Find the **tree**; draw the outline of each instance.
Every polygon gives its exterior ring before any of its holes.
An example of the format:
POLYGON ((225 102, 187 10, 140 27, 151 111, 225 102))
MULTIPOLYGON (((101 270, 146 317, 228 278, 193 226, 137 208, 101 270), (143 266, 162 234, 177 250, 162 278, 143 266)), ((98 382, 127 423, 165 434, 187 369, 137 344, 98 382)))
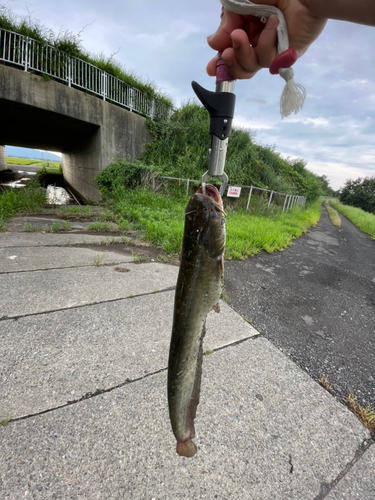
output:
POLYGON ((323 176, 317 176, 317 178, 321 180, 322 184, 323 195, 331 197, 335 196, 334 195, 334 191, 329 185, 329 180, 327 176, 325 175, 321 175, 323 176))
POLYGON ((348 180, 343 188, 339 197, 340 201, 348 205, 363 209, 363 210, 371 213, 375 213, 375 177, 367 177, 365 178, 359 178, 355 180, 348 180))

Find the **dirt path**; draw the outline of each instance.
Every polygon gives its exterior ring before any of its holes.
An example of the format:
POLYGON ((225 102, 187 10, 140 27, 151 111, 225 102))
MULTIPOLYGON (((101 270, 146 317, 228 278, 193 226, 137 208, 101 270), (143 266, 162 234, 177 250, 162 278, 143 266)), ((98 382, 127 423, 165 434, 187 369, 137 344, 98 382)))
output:
POLYGON ((289 249, 269 255, 264 253, 243 262, 235 261, 226 264, 226 288, 235 310, 252 321, 253 326, 315 379, 328 375, 334 394, 344 403, 350 390, 361 404, 375 408, 375 242, 342 216, 342 227, 340 231, 331 224, 327 213, 323 206, 320 222, 307 235, 298 239, 289 249))

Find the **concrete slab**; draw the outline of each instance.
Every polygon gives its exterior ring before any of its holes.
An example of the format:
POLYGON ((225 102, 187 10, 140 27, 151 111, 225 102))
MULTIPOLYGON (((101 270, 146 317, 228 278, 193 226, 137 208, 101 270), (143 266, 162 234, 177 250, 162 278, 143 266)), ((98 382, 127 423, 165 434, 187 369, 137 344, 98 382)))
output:
MULTIPOLYGON (((72 233, 42 233, 32 232, 22 233, 0 232, 0 248, 5 247, 46 246, 57 246, 64 245, 68 246, 73 245, 91 244, 104 245, 124 241, 124 237, 115 236, 91 235, 72 233)), ((125 238, 125 242, 129 239, 125 238)))
POLYGON ((86 248, 70 247, 46 247, 36 247, 0 248, 0 273, 9 272, 29 271, 84 266, 94 266, 95 262, 99 265, 107 265, 111 263, 116 263, 133 262, 132 256, 128 256, 113 252, 101 251, 100 247, 96 250, 86 248))
POLYGON ((0 457, 1 492, 3 499, 37 498, 144 499, 248 499, 257 500, 314 499, 319 493, 322 484, 331 484, 350 462, 369 435, 356 418, 265 339, 259 338, 215 352, 205 358, 201 402, 196 423, 198 454, 189 460, 175 455, 175 444, 168 419, 166 392, 166 372, 151 376, 112 391, 67 407, 0 427, 2 450, 0 457))
POLYGON ((373 444, 363 455, 359 460, 330 493, 324 498, 327 500, 346 500, 350 499, 371 500, 375 499, 375 445, 373 444))
MULTIPOLYGON (((45 314, 0 322, 0 378, 1 392, 0 419, 21 417, 63 405, 72 400, 78 400, 88 393, 94 393, 97 389, 105 390, 123 383, 128 379, 133 380, 167 367, 173 312, 174 290, 124 300, 65 311, 45 314)), ((208 316, 204 350, 212 350, 258 334, 259 333, 233 311, 228 305, 222 302, 220 315, 212 311, 208 316)))
POLYGON ((40 215, 36 216, 28 215, 30 216, 14 217, 8 222, 6 227, 8 232, 22 232, 39 231, 43 230, 48 231, 53 227, 59 226, 63 230, 73 229, 74 230, 88 230, 91 223, 93 222, 82 222, 71 220, 63 220, 61 217, 45 216, 44 217, 40 215))
POLYGON ((116 266, 70 268, 53 270, 3 274, 0 281, 0 294, 2 298, 0 306, 0 317, 12 317, 38 313, 116 299, 153 292, 175 286, 179 267, 160 263, 152 262, 143 264, 120 264, 116 266))

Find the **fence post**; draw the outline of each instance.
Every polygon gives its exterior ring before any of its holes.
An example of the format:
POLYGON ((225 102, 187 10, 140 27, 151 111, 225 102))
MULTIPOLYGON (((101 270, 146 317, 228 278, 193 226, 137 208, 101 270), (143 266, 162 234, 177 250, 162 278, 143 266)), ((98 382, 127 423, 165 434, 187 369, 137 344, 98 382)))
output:
POLYGON ((284 213, 285 210, 286 202, 288 198, 289 195, 286 195, 285 198, 283 208, 282 212, 283 211, 284 213))
POLYGON ((130 93, 129 91, 130 97, 130 104, 129 102, 130 112, 134 111, 133 110, 133 90, 134 89, 130 88, 130 93))
POLYGON ((24 46, 25 44, 24 55, 24 60, 25 66, 24 71, 27 72, 28 70, 28 45, 29 45, 28 41, 28 37, 24 38, 23 37, 24 46))
POLYGON ((187 179, 187 183, 186 196, 188 196, 189 186, 189 179, 187 179))
POLYGON ((68 86, 71 87, 71 60, 69 57, 67 60, 67 66, 68 82, 68 86))
POLYGON ((250 186, 250 190, 246 209, 247 211, 249 208, 251 196, 252 194, 253 186, 250 186))
POLYGON ((268 204, 268 208, 269 208, 271 203, 274 191, 272 189, 271 192, 268 204))
POLYGON ((287 206, 287 210, 289 210, 292 198, 292 195, 289 195, 289 198, 287 206))
POLYGON ((102 74, 102 91, 103 101, 106 101, 107 89, 107 75, 104 71, 102 74))
POLYGON ((150 116, 152 120, 154 120, 155 112, 155 101, 156 100, 152 99, 151 109, 150 116))

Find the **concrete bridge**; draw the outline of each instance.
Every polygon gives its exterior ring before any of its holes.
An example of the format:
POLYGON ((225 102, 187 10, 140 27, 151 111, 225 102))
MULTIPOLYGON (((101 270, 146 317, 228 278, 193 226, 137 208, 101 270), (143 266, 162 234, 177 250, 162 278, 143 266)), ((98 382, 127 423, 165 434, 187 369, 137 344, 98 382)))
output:
POLYGON ((86 199, 99 202, 100 194, 92 179, 111 163, 116 156, 132 161, 141 155, 151 138, 145 126, 145 118, 101 99, 60 83, 4 65, 0 65, 0 145, 10 145, 62 152, 62 162, 65 181, 73 192, 86 199))

